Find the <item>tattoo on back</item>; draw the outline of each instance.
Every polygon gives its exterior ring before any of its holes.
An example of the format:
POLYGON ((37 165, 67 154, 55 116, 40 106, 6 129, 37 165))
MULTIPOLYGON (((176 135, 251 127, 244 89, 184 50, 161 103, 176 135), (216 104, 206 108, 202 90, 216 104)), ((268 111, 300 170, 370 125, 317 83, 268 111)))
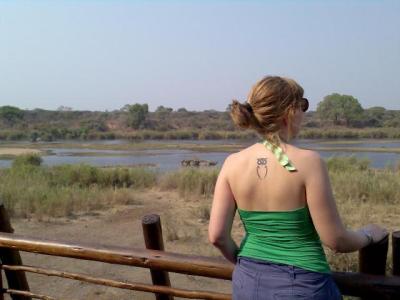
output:
POLYGON ((257 175, 259 179, 264 179, 266 176, 268 171, 267 166, 267 158, 257 158, 257 175))

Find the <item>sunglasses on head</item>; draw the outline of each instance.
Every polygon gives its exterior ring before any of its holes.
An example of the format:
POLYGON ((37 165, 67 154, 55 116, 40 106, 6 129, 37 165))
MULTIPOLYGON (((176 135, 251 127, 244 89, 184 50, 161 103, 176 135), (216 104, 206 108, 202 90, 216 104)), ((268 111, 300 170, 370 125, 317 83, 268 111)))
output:
POLYGON ((302 111, 305 112, 308 110, 309 106, 309 102, 307 98, 301 98, 300 101, 300 106, 302 111))

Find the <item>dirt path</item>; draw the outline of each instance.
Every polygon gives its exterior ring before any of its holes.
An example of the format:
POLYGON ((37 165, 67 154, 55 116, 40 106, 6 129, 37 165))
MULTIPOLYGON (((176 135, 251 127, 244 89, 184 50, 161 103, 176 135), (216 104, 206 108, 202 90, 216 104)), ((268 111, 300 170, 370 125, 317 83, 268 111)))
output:
MULTIPOLYGON (((37 220, 17 219, 11 220, 16 233, 51 240, 66 241, 80 243, 95 243, 128 247, 144 247, 141 225, 141 218, 147 213, 156 213, 160 215, 162 221, 166 250, 181 253, 186 253, 204 255, 217 255, 216 251, 208 244, 206 235, 207 225, 204 214, 201 209, 205 204, 200 201, 186 201, 173 192, 162 192, 154 190, 146 193, 142 192, 137 195, 142 204, 136 205, 113 207, 106 211, 95 212, 72 219, 37 220)), ((99 286, 66 279, 31 274, 27 274, 32 291, 62 299, 154 299, 154 295, 99 286)), ((149 271, 145 269, 113 265, 102 263, 74 260, 27 253, 22 253, 23 264, 38 266, 124 281, 129 281, 141 283, 151 283, 149 271)), ((230 292, 230 282, 178 274, 170 274, 173 286, 189 289, 201 289, 225 292, 230 292)))

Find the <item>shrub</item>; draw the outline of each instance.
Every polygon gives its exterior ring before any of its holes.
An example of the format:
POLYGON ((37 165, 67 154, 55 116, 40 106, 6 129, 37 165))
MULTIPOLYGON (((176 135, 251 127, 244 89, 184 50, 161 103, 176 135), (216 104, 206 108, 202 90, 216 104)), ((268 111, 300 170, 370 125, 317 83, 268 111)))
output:
POLYGON ((13 161, 12 166, 14 168, 24 166, 40 166, 42 162, 42 159, 40 155, 38 154, 25 154, 17 156, 13 161))

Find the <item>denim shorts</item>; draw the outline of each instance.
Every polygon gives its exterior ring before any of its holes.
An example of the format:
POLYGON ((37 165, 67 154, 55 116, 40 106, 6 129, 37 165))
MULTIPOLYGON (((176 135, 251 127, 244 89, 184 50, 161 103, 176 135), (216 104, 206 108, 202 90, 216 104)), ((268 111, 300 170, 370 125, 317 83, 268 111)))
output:
POLYGON ((302 299, 313 300, 340 300, 342 297, 338 288, 335 283, 331 274, 314 272, 293 266, 244 257, 238 257, 237 263, 234 269, 232 278, 233 294, 233 300, 287 300, 302 299))

